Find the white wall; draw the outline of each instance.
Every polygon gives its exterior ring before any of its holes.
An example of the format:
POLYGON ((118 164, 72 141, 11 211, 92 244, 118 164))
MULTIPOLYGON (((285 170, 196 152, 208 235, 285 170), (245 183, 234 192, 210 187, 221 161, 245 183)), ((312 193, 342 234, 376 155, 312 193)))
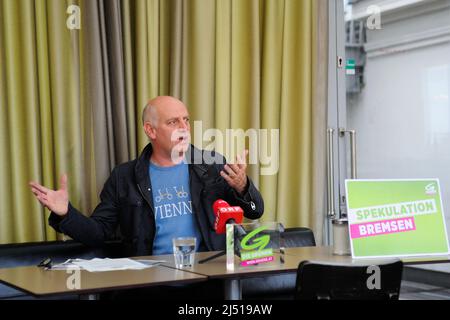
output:
MULTIPOLYGON (((348 128, 357 130, 358 170, 358 178, 440 178, 444 209, 446 213, 447 229, 450 235, 450 47, 450 0, 429 1, 427 6, 413 6, 382 16, 382 30, 369 31, 366 48, 368 52, 365 71, 365 81, 366 85, 361 94, 347 97, 347 106, 348 128)), ((427 268, 450 272, 450 265, 435 265, 427 268)))

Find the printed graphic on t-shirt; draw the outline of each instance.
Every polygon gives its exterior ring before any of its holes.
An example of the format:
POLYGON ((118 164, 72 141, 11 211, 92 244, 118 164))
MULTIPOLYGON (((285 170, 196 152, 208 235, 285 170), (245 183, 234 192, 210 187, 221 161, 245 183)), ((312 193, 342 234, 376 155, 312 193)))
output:
POLYGON ((167 188, 163 189, 165 190, 158 189, 157 194, 155 198, 155 214, 157 217, 157 219, 166 219, 189 214, 193 214, 192 207, 192 201, 188 199, 188 193, 184 190, 184 186, 172 186, 172 192, 167 188), (165 203, 164 199, 165 200, 169 200, 171 203, 165 203))
POLYGON ((193 236, 197 238, 197 250, 199 245, 201 237, 191 199, 189 187, 189 170, 186 162, 172 167, 161 167, 151 164, 149 171, 150 179, 152 186, 152 193, 156 226, 156 236, 153 243, 153 255, 172 253, 172 239, 176 237, 182 237, 193 236))

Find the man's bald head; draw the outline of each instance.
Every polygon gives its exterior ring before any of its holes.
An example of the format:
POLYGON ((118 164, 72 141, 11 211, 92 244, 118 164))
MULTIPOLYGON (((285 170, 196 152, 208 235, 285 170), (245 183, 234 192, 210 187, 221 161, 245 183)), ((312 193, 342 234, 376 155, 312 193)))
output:
POLYGON ((154 127, 158 126, 157 125, 158 119, 157 109, 156 111, 156 106, 152 105, 149 101, 146 106, 144 108, 142 114, 142 123, 144 126, 146 122, 150 122, 150 124, 154 127))
POLYGON ((182 158, 189 147, 190 141, 190 131, 189 114, 187 109, 183 102, 175 98, 167 96, 159 96, 149 101, 143 111, 142 118, 144 131, 152 144, 153 150, 152 157, 152 161, 160 165, 172 164, 177 163, 180 158, 182 158))
POLYGON ((179 106, 181 105, 186 108, 183 102, 173 97, 169 96, 159 96, 150 100, 144 108, 142 114, 142 120, 143 126, 148 120, 153 127, 157 127, 159 117, 159 113, 161 109, 166 109, 172 106, 179 106))

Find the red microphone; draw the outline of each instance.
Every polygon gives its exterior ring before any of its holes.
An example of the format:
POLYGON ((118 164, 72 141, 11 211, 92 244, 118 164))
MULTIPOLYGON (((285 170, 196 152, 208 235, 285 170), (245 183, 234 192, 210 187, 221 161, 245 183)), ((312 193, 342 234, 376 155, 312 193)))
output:
POLYGON ((221 234, 225 233, 226 229, 226 224, 238 224, 242 223, 243 219, 243 213, 244 215, 243 209, 238 206, 230 206, 225 200, 219 199, 214 202, 213 206, 213 210, 216 217, 214 225, 215 230, 217 234, 221 234))

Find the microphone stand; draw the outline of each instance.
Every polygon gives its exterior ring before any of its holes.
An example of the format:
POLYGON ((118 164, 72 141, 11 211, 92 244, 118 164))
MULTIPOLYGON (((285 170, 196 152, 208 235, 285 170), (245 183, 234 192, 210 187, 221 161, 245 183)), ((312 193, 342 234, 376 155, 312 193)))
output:
MULTIPOLYGON (((202 264, 222 256, 226 254, 226 250, 218 252, 218 253, 204 259, 198 261, 199 264, 202 264)), ((227 221, 226 220, 226 224, 231 223, 237 225, 238 225, 233 217, 227 221)), ((245 237, 246 233, 245 231, 238 230, 241 231, 241 235, 242 237, 242 232, 245 237)), ((237 248, 235 243, 235 253, 237 248)), ((237 250, 238 252, 240 251, 238 250, 237 250)), ((239 255, 240 257, 240 254, 239 255)))
POLYGON ((200 264, 202 264, 214 259, 215 259, 222 256, 226 254, 226 251, 221 251, 207 258, 203 259, 197 262, 200 264))
MULTIPOLYGON (((197 262, 200 264, 202 264, 209 261, 220 257, 226 254, 226 250, 222 251, 221 251, 211 256, 206 258, 199 261, 197 262)), ((238 243, 235 243, 234 250, 235 254, 237 254, 240 258, 240 249, 238 243)), ((242 239, 246 234, 246 232, 242 229, 238 229, 240 234, 240 239, 242 239)), ((236 224, 238 227, 239 228, 240 226, 236 224)))

